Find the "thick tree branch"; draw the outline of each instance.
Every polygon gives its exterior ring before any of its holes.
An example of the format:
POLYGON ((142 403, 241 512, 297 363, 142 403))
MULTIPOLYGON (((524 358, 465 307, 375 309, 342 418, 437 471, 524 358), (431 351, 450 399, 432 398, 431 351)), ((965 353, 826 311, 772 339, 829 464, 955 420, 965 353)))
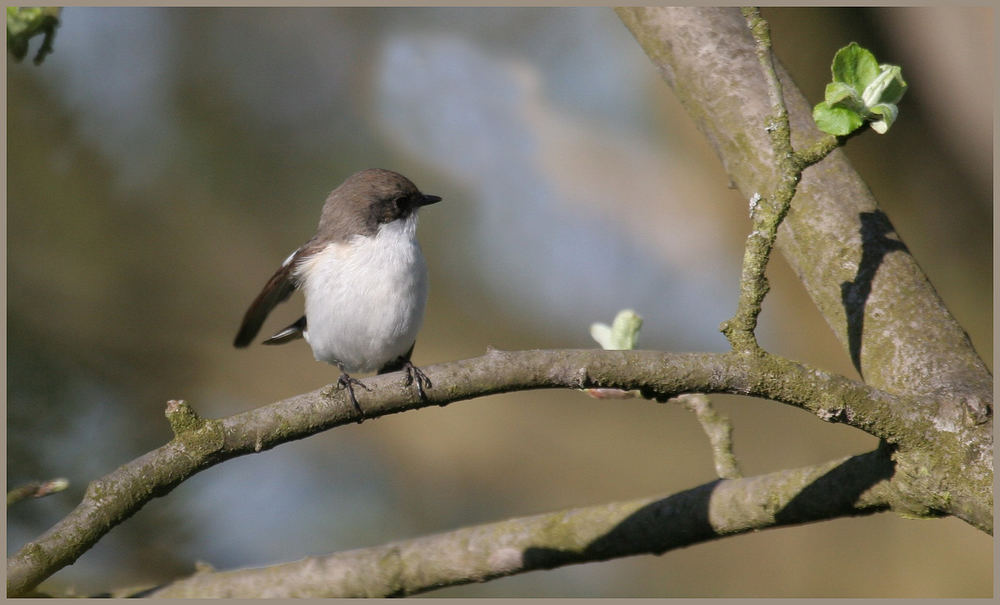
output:
MULTIPOLYGON (((868 383, 899 394, 951 393, 958 389, 969 396, 992 398, 992 378, 967 338, 898 238, 861 178, 838 149, 804 173, 793 206, 779 233, 777 245, 802 280, 815 303, 856 363, 868 383), (852 284, 849 297, 840 285, 852 284)), ((765 129, 772 109, 770 91, 762 75, 754 41, 738 8, 623 8, 615 9, 719 155, 729 176, 745 196, 776 189, 780 179, 770 135, 765 129)), ((795 147, 816 146, 807 159, 815 160, 831 141, 812 122, 810 105, 780 64, 775 67, 781 81, 795 147)))
MULTIPOLYGON (((906 404, 891 395, 850 380, 765 354, 751 358, 735 354, 673 354, 650 351, 609 351, 585 350, 490 351, 485 356, 423 368, 434 384, 425 401, 404 384, 403 372, 365 379, 374 392, 358 392, 358 399, 368 418, 504 392, 549 388, 599 388, 638 389, 646 396, 663 402, 684 392, 727 393, 766 398, 809 410, 824 420, 849 424, 891 442, 908 443, 934 430, 929 417, 899 416, 895 411, 922 406, 929 411, 933 404, 906 404)), ((203 420, 182 402, 169 402, 166 413, 177 436, 169 443, 125 465, 89 485, 83 500, 70 514, 35 541, 25 546, 8 560, 8 593, 23 594, 85 552, 114 526, 125 520, 153 498, 164 495, 191 475, 231 458, 257 452, 360 419, 342 390, 329 386, 220 420, 203 420)))
POLYGON ((868 514, 888 508, 886 481, 892 474, 893 464, 886 450, 879 451, 803 468, 785 470, 752 478, 719 480, 672 495, 580 508, 487 524, 433 535, 262 568, 201 573, 143 594, 161 598, 208 597, 278 598, 291 597, 383 597, 411 595, 443 587, 483 581, 530 571, 643 554, 657 554, 730 535, 845 516, 868 514))
MULTIPOLYGON (((795 200, 778 232, 777 245, 868 384, 907 397, 907 401, 935 401, 935 409, 926 417, 935 423, 924 444, 900 448, 896 456, 898 473, 911 481, 914 509, 926 508, 951 513, 986 531, 992 531, 992 376, 881 211, 867 186, 839 150, 826 153, 841 142, 821 134, 812 121, 811 106, 779 63, 774 62, 789 119, 791 142, 807 151, 794 157, 802 166, 813 164, 803 175, 795 191, 795 200)), ((758 47, 739 8, 620 7, 616 11, 717 152, 729 176, 748 199, 756 192, 780 191, 782 185, 781 158, 775 150, 768 120, 772 114, 774 90, 762 76, 758 47)), ((896 413, 914 419, 928 411, 900 409, 896 413)))

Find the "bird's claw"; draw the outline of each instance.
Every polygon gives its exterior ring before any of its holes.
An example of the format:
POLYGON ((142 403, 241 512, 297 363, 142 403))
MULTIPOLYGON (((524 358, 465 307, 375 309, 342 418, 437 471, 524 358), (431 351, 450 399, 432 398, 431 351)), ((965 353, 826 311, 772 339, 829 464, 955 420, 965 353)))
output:
POLYGON ((365 417, 365 413, 360 406, 356 398, 353 387, 356 385, 361 387, 368 391, 372 390, 361 381, 348 375, 347 373, 342 373, 337 382, 339 388, 347 388, 352 404, 361 417, 358 422, 362 422, 365 417))
POLYGON ((424 388, 432 388, 432 382, 424 372, 407 360, 404 367, 406 374, 406 379, 404 384, 408 386, 411 384, 416 383, 418 394, 421 400, 428 400, 424 388))

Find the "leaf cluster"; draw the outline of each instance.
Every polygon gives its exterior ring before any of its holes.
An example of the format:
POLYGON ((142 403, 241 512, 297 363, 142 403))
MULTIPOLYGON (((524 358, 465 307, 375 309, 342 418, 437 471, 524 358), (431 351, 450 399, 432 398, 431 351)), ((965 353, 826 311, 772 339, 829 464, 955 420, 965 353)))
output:
POLYGON ((55 29, 59 25, 61 8, 57 7, 6 7, 7 37, 8 50, 17 61, 22 60, 27 54, 30 39, 37 35, 45 35, 42 44, 35 56, 34 63, 40 64, 46 55, 52 52, 52 45, 55 34, 55 29))
POLYGON ((901 67, 888 64, 879 64, 872 53, 854 42, 836 52, 831 68, 833 81, 826 85, 825 99, 813 108, 813 118, 820 129, 830 134, 844 136, 856 130, 867 121, 878 134, 886 133, 898 116, 898 104, 908 87, 901 74, 901 67))

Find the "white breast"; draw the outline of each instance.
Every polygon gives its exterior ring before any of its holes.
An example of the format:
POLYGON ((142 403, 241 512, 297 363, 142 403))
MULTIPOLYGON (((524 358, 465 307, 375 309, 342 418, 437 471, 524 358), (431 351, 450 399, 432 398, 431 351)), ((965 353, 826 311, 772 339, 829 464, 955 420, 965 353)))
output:
POLYGON ((304 334, 317 360, 337 365, 347 372, 371 372, 406 353, 413 344, 422 321, 428 291, 427 268, 415 235, 417 218, 415 213, 405 219, 382 225, 372 237, 356 236, 346 243, 331 244, 302 263, 296 271, 305 299, 306 330, 304 334))

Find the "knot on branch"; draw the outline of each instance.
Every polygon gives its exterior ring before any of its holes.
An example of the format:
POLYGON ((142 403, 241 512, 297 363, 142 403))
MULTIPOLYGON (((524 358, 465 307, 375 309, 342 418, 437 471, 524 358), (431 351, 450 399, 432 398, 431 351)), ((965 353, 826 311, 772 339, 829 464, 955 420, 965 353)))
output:
POLYGON ((892 452, 892 458, 896 471, 892 478, 893 490, 891 494, 890 505, 892 510, 905 518, 923 519, 945 517, 950 506, 951 492, 943 481, 938 468, 942 465, 928 453, 917 450, 904 450, 898 449, 892 452))
POLYGON ((188 403, 182 400, 169 400, 167 404, 165 414, 175 437, 175 441, 182 442, 185 446, 206 454, 220 449, 224 444, 224 436, 220 422, 205 419, 199 416, 188 403))
POLYGON ((832 423, 841 423, 848 419, 846 411, 843 407, 833 407, 831 408, 819 408, 815 413, 817 417, 824 421, 832 423))
POLYGON ((200 417, 186 401, 182 400, 168 400, 165 411, 165 415, 170 425, 175 437, 180 437, 185 433, 198 430, 203 427, 206 421, 200 417))
POLYGON ((993 412, 993 407, 992 402, 972 394, 962 399, 962 406, 965 413, 964 418, 964 422, 966 426, 975 426, 984 424, 992 418, 993 412))

